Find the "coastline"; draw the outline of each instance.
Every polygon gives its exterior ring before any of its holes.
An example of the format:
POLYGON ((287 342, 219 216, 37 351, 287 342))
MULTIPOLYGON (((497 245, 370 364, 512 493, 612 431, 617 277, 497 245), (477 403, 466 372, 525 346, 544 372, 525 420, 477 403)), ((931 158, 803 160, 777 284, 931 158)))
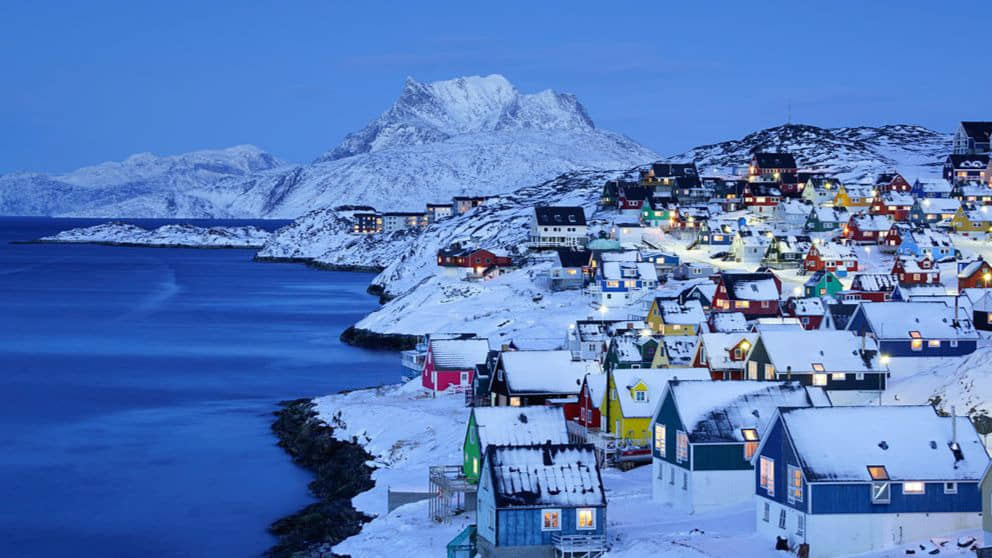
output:
POLYGON ((268 530, 279 539, 264 555, 271 558, 301 558, 339 556, 330 552, 333 546, 360 532, 363 526, 374 518, 354 509, 352 498, 375 487, 372 477, 373 468, 367 463, 374 458, 355 440, 343 441, 334 438, 334 428, 318 418, 316 406, 312 398, 281 402, 282 408, 274 412, 272 428, 280 446, 290 455, 294 463, 314 473, 315 478, 309 485, 310 492, 318 501, 272 523, 268 530))
POLYGON ((211 249, 235 249, 256 250, 260 249, 263 245, 217 245, 195 244, 191 243, 185 244, 144 243, 132 242, 81 240, 76 241, 70 240, 51 240, 38 239, 34 240, 14 240, 9 242, 9 244, 21 245, 28 244, 59 244, 82 245, 92 245, 122 247, 159 248, 211 249))
POLYGON ((357 328, 353 325, 348 327, 340 336, 341 341, 349 345, 362 348, 378 350, 401 351, 413 349, 417 346, 418 337, 414 335, 400 334, 388 334, 378 333, 367 329, 357 328))

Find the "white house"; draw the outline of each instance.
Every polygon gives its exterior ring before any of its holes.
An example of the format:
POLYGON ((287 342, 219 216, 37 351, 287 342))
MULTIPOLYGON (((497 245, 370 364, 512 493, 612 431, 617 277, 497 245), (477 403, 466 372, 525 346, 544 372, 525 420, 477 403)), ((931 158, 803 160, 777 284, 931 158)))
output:
POLYGON ((535 207, 530 226, 530 245, 535 248, 549 248, 564 247, 580 248, 585 246, 587 230, 587 224, 583 207, 562 207, 535 207))

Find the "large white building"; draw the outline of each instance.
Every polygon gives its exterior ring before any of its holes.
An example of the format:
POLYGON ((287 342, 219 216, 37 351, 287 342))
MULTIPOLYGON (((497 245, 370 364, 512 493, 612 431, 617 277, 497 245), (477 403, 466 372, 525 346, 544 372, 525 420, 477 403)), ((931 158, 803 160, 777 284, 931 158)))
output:
POLYGON ((535 207, 531 220, 529 241, 532 248, 580 248, 585 246, 587 231, 587 224, 583 207, 562 207, 535 207))

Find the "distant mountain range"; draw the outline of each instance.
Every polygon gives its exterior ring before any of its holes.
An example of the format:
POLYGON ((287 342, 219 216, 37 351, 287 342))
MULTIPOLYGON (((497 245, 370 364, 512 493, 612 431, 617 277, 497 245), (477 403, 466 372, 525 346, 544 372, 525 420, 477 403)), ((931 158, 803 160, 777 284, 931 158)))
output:
POLYGON ((657 153, 619 134, 597 129, 575 96, 548 91, 523 95, 501 75, 424 83, 408 78, 399 99, 384 113, 361 130, 348 135, 338 146, 308 165, 288 165, 252 146, 193 153, 173 157, 135 156, 121 163, 107 163, 58 176, 19 173, 0 177, 0 214, 129 217, 254 217, 293 218, 311 210, 349 203, 371 204, 383 210, 422 209, 426 202, 445 202, 455 195, 484 195, 508 192, 577 169, 625 169, 659 158, 657 153))
MULTIPOLYGON (((346 204, 369 204, 383 210, 422 210, 425 203, 449 201, 452 196, 507 193, 577 170, 600 171, 629 169, 663 157, 623 135, 598 129, 576 96, 549 91, 523 95, 501 75, 422 83, 408 78, 397 101, 387 111, 310 164, 291 165, 252 145, 163 157, 140 153, 120 163, 104 163, 65 174, 15 173, 0 176, 0 214, 110 217, 215 218, 295 218, 310 211, 346 204)), ((668 159, 695 160, 703 172, 720 172, 746 164, 752 150, 783 150, 793 152, 803 167, 826 169, 848 180, 861 181, 886 170, 897 169, 909 178, 939 175, 939 164, 950 149, 951 135, 911 125, 827 129, 804 125, 785 125, 756 132, 737 140, 698 147, 668 159)))

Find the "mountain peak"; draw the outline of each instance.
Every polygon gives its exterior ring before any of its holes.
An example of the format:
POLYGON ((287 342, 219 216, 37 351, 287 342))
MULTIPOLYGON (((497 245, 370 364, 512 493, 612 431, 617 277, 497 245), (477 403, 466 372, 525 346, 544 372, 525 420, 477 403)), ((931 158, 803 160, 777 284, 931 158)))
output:
POLYGON ((361 130, 348 135, 339 146, 317 161, 326 161, 396 147, 442 142, 460 135, 523 129, 550 130, 591 130, 595 126, 576 96, 547 90, 534 94, 521 94, 506 77, 498 74, 485 76, 470 76, 426 83, 407 76, 400 97, 389 109, 361 130))

